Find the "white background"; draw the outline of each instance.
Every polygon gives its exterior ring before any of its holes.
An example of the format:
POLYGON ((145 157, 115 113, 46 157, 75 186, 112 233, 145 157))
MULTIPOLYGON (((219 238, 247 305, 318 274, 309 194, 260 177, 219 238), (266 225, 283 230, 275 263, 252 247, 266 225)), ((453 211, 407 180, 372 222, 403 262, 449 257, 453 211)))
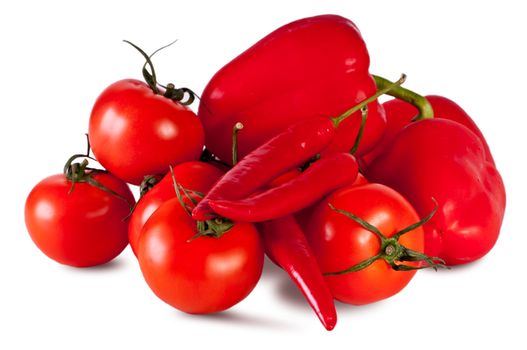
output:
POLYGON ((0 165, 1 202, 0 257, 0 349, 124 349, 228 348, 317 348, 407 348, 450 349, 523 345, 526 312, 525 259, 527 241, 525 229, 525 135, 526 23, 520 1, 465 2, 457 1, 425 2, 383 1, 271 1, 259 2, 143 1, 4 1, 0 6, 0 77, 0 165), (372 72, 396 79, 401 72, 409 74, 406 86, 424 94, 441 94, 458 102, 474 118, 486 136, 508 190, 508 205, 501 235, 495 248, 481 261, 449 271, 421 271, 403 292, 385 301, 360 308, 338 304, 339 321, 335 330, 327 333, 283 272, 267 263, 261 281, 250 296, 227 312, 209 316, 192 316, 176 311, 156 298, 144 282, 130 248, 107 266, 85 269, 64 267, 46 258, 32 243, 23 222, 23 205, 29 190, 43 177, 59 172, 69 155, 84 151, 84 137, 92 104, 104 87, 116 80, 128 77, 139 78, 143 59, 121 39, 129 39, 149 52, 177 38, 178 43, 154 57, 160 82, 173 82, 200 92, 215 71, 268 32, 292 20, 323 13, 336 13, 352 19, 360 28, 370 51, 372 72))

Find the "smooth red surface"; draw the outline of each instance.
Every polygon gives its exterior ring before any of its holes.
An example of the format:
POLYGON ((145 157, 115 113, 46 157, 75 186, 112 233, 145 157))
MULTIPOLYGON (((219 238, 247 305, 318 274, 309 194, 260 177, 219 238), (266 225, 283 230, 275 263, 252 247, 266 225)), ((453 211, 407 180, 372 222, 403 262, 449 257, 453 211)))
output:
POLYGON ((248 223, 237 223, 220 238, 201 236, 196 238, 196 223, 183 209, 177 198, 173 198, 160 206, 146 223, 140 236, 138 247, 138 258, 141 270, 146 281, 156 295, 171 306, 188 313, 212 313, 227 309, 244 299, 255 287, 261 275, 263 264, 263 246, 259 235, 254 226, 248 223))
MULTIPOLYGON (((244 128, 238 135, 240 159, 263 143, 299 120, 315 117, 336 117, 376 92, 376 85, 369 73, 369 56, 365 44, 357 27, 348 19, 335 15, 321 15, 292 22, 272 32, 220 69, 212 78, 202 93, 198 115, 203 123, 206 135, 206 147, 226 162, 231 162, 231 131, 236 122, 243 122, 244 128)), ((383 134, 385 123, 384 111, 377 101, 369 105, 369 113, 363 138, 358 151, 359 155, 372 147, 383 134)), ((361 116, 360 110, 341 123, 334 141, 328 151, 350 151, 360 126, 361 116)))
POLYGON ((412 123, 399 132, 388 150, 377 158, 368 168, 366 174, 369 180, 383 183, 397 190, 411 202, 422 217, 428 215, 434 207, 433 198, 437 200, 439 206, 436 215, 424 226, 426 239, 425 250, 426 254, 443 258, 450 265, 466 263, 480 258, 490 251, 498 237, 504 213, 506 200, 504 184, 491 159, 486 157, 486 149, 480 138, 468 128, 456 122, 445 119, 435 118, 412 123))
POLYGON ((287 273, 302 293, 319 318, 322 323, 327 330, 331 330, 335 327, 337 320, 337 316, 332 294, 327 286, 311 248, 308 243, 304 233, 293 216, 289 215, 278 219, 262 223, 260 227, 261 235, 264 245, 266 254, 287 273))
MULTIPOLYGON (((409 202, 402 196, 390 188, 379 184, 366 184, 357 186, 353 185, 338 190, 319 203, 305 228, 306 236, 317 258, 323 273, 342 271, 378 254, 380 250, 380 239, 373 233, 363 228, 353 220, 331 209, 327 203, 331 203, 334 207, 354 214, 378 228, 387 238, 399 231, 419 221, 419 217, 409 202)), ((407 285, 414 275, 416 271, 395 271, 385 260, 378 260, 365 269, 336 276, 325 276, 326 281, 335 298, 343 302, 357 305, 370 303, 387 298, 397 293, 407 285)), ((417 251, 423 252, 423 231, 421 227, 403 235, 399 241, 403 246, 417 251)))
POLYGON ((121 253, 128 243, 127 232, 128 220, 124 220, 129 214, 131 207, 135 201, 131 192, 126 184, 112 175, 105 173, 92 176, 95 180, 124 197, 126 201, 95 187, 85 183, 76 183, 74 189, 70 192, 72 185, 63 174, 53 175, 43 180, 32 189, 25 203, 25 220, 28 231, 32 239, 39 249, 53 260, 63 264, 78 267, 94 266, 108 262, 121 253))
MULTIPOLYGON (((135 208, 129 222, 128 235, 130 245, 135 255, 137 255, 137 244, 141 230, 146 222, 149 218, 161 204, 170 199, 176 197, 172 175, 169 171, 158 184, 157 184, 140 199, 135 208)), ((178 184, 189 190, 197 191, 205 194, 219 178, 223 175, 223 171, 212 165, 207 163, 196 161, 190 161, 178 165, 173 168, 174 175, 178 184)), ((184 196, 185 201, 190 205, 189 200, 184 196)))
MULTIPOLYGON (((383 103, 386 116, 386 130, 380 143, 370 152, 362 158, 362 164, 370 164, 375 158, 389 149, 391 143, 396 136, 398 132, 411 122, 412 118, 418 114, 418 109, 409 103, 399 99, 393 99, 383 103)), ((425 97, 431 105, 434 112, 434 118, 446 119, 458 122, 468 128, 481 140, 486 156, 486 160, 494 164, 494 161, 488 145, 482 133, 469 115, 457 104, 453 101, 445 97, 433 95, 425 96, 425 97)))
POLYGON ((294 124, 259 146, 242 159, 217 182, 193 211, 193 218, 197 220, 205 220, 215 216, 209 205, 209 200, 224 199, 235 200, 244 198, 267 185, 277 177, 292 169, 301 166, 325 148, 331 141, 334 135, 335 129, 329 118, 315 117, 294 124))
POLYGON ((258 222, 275 219, 292 214, 315 203, 329 193, 356 180, 358 172, 358 167, 355 157, 348 153, 338 153, 331 155, 325 156, 311 164, 306 170, 291 180, 280 185, 250 197, 238 200, 210 200, 209 206, 220 216, 235 220, 253 222, 258 222))
POLYGON ((111 173, 129 183, 139 185, 146 175, 162 175, 166 173, 169 165, 175 165, 185 161, 196 160, 200 157, 204 142, 203 128, 198 118, 189 108, 155 93, 146 84, 137 80, 128 79, 116 82, 105 89, 98 98, 93 107, 89 123, 89 138, 92 151, 100 163, 111 173))

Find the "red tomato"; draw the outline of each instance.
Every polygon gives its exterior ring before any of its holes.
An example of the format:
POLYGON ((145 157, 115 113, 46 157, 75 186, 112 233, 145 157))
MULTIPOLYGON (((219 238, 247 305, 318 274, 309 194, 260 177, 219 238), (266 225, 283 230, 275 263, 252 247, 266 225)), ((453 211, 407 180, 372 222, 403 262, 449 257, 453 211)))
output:
MULTIPOLYGON (((176 197, 172 176, 170 172, 157 184, 140 199, 130 219, 128 233, 129 242, 133 251, 137 256, 137 244, 141 230, 146 222, 149 218, 161 204, 170 199, 176 197)), ((223 171, 212 165, 207 163, 196 161, 181 163, 173 168, 174 175, 178 184, 187 189, 197 191, 205 194, 219 178, 223 175, 223 171)))
POLYGON ((86 183, 76 183, 71 193, 72 183, 62 174, 51 176, 43 180, 34 187, 27 198, 25 206, 25 221, 29 234, 39 249, 52 259, 63 264, 79 267, 86 267, 102 264, 111 260, 121 253, 128 243, 127 234, 128 221, 123 219, 129 215, 130 209, 135 201, 131 192, 126 183, 107 173, 98 173, 92 177, 103 185, 119 194, 122 198, 86 183))
POLYGON ((128 79, 119 81, 106 88, 98 98, 93 108, 89 124, 89 138, 93 153, 101 164, 111 173, 127 182, 138 185, 146 175, 166 174, 169 165, 175 165, 184 161, 197 160, 202 152, 204 141, 203 129, 196 115, 189 108, 153 92, 148 85, 140 81, 128 79))
POLYGON ((263 265, 263 247, 258 233, 251 223, 236 223, 220 237, 202 236, 195 238, 197 231, 196 224, 182 207, 176 197, 164 203, 152 215, 143 228, 138 245, 138 258, 141 270, 146 281, 157 296, 175 308, 188 313, 211 313, 227 309, 244 299, 254 288, 260 277, 263 265))
MULTIPOLYGON (((381 253, 381 241, 377 235, 365 229, 352 219, 330 208, 329 203, 336 208, 353 214, 373 225, 388 238, 396 233, 420 220, 412 206, 399 194, 388 187, 378 184, 367 184, 360 186, 348 186, 335 192, 319 204, 305 228, 307 237, 319 262, 321 269, 324 273, 342 271, 381 253)), ((362 270, 338 275, 326 276, 326 280, 335 298, 343 302, 357 305, 370 303, 392 296, 404 288, 414 276, 415 271, 396 271, 382 258, 362 270)), ((423 231, 420 227, 401 236, 398 243, 412 250, 422 252, 424 242, 423 231)))

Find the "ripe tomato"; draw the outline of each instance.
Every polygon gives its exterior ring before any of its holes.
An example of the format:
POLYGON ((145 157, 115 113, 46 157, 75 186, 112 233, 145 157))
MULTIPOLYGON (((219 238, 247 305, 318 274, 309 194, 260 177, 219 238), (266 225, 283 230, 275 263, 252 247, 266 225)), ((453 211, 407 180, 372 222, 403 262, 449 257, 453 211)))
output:
POLYGON ((261 275, 263 264, 263 247, 258 233, 251 223, 236 223, 220 237, 202 236, 196 237, 197 231, 196 224, 182 207, 176 197, 164 203, 152 215, 143 228, 138 245, 138 258, 141 270, 147 283, 157 296, 175 308, 188 313, 210 313, 224 310, 234 305, 246 297, 256 285, 261 275))
MULTIPOLYGON (((141 230, 146 222, 149 218, 161 204, 170 199, 176 197, 172 176, 169 171, 161 181, 157 184, 140 199, 137 204, 130 219, 128 231, 129 242, 133 251, 137 256, 137 244, 141 230)), ((190 161, 178 165, 173 168, 174 175, 178 184, 190 190, 206 193, 219 178, 223 175, 223 171, 212 165, 207 163, 196 161, 190 161)))
POLYGON ((200 122, 195 114, 189 108, 153 92, 147 84, 137 80, 128 79, 119 81, 106 88, 98 98, 93 107, 89 123, 89 138, 93 153, 101 164, 111 173, 127 182, 138 185, 146 175, 161 175, 166 173, 169 165, 175 165, 184 161, 197 160, 202 152, 204 141, 204 133, 200 122))
MULTIPOLYGON (((406 199, 390 188, 379 184, 365 184, 357 186, 352 185, 338 190, 325 199, 316 207, 310 220, 305 227, 307 237, 319 262, 321 269, 324 273, 343 271, 380 253, 388 254, 388 250, 382 253, 380 237, 364 228, 352 219, 336 211, 329 206, 351 213, 376 227, 388 239, 401 230, 419 221, 419 217, 406 199)), ((343 302, 357 305, 371 303, 392 296, 404 288, 414 276, 415 271, 395 271, 386 260, 380 258, 367 267, 359 271, 327 276, 326 280, 335 298, 343 302)), ((401 236, 398 241, 402 246, 422 253, 424 244, 423 229, 419 227, 401 236)))
POLYGON ((79 267, 86 267, 102 264, 111 260, 121 253, 128 243, 127 234, 127 220, 122 220, 129 215, 130 209, 135 200, 127 184, 108 173, 101 172, 93 175, 93 179, 123 197, 122 198, 86 183, 75 183, 74 189, 70 192, 73 184, 62 174, 50 176, 39 183, 32 189, 25 203, 25 220, 28 231, 32 239, 39 249, 52 259, 63 264, 79 267))

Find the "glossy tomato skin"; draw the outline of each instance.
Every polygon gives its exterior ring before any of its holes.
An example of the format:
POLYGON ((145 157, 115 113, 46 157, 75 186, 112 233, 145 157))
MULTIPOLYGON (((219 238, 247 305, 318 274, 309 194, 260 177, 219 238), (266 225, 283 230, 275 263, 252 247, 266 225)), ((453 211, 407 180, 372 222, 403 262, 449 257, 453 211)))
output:
MULTIPOLYGON (((331 203, 334 207, 351 213, 374 225, 387 237, 391 237, 397 232, 420 220, 416 212, 407 200, 391 188, 378 184, 365 184, 357 186, 352 185, 338 190, 325 199, 316 207, 310 220, 305 227, 306 234, 323 272, 335 272, 344 270, 378 254, 381 248, 379 238, 373 233, 364 229, 353 220, 331 209, 328 204, 331 203)), ((346 303, 358 305, 371 303, 390 297, 404 288, 414 276, 415 271, 395 271, 385 260, 378 260, 363 270, 335 276, 326 276, 326 280, 335 298, 346 303)), ((399 241, 405 247, 421 252, 424 248, 423 230, 418 228, 402 236, 399 241)))
POLYGON ((99 162, 111 173, 129 183, 139 185, 146 175, 157 175, 167 173, 169 165, 175 165, 184 161, 197 160, 202 152, 204 141, 204 133, 200 122, 195 114, 189 108, 153 92, 146 83, 136 80, 128 79, 116 82, 105 89, 98 98, 93 107, 89 123, 89 138, 92 150, 99 162))
POLYGON ((255 287, 261 275, 263 264, 263 247, 258 233, 253 225, 248 223, 237 223, 219 238, 206 236, 193 238, 196 234, 196 224, 182 208, 178 200, 174 198, 161 205, 145 224, 139 240, 138 249, 138 258, 141 270, 146 281, 155 294, 161 299, 175 308, 188 313, 199 314, 218 312, 229 308, 244 299, 255 287))
MULTIPOLYGON (((176 197, 172 176, 170 172, 164 176, 162 180, 143 196, 138 202, 129 221, 128 237, 132 250, 137 256, 137 244, 141 230, 146 222, 149 218, 161 204, 170 199, 176 197)), ((207 163, 196 161, 189 161, 178 165, 173 168, 174 175, 178 184, 187 189, 197 191, 205 194, 212 186, 224 173, 219 168, 207 163)))
POLYGON ((128 243, 127 234, 127 217, 135 200, 127 184, 107 173, 100 173, 92 177, 97 181, 121 195, 126 201, 100 189, 85 183, 76 183, 71 193, 71 182, 67 180, 63 174, 53 175, 43 180, 32 189, 25 203, 25 220, 28 231, 32 239, 39 249, 49 257, 62 264, 78 267, 87 267, 102 264, 111 260, 121 253, 128 243))

